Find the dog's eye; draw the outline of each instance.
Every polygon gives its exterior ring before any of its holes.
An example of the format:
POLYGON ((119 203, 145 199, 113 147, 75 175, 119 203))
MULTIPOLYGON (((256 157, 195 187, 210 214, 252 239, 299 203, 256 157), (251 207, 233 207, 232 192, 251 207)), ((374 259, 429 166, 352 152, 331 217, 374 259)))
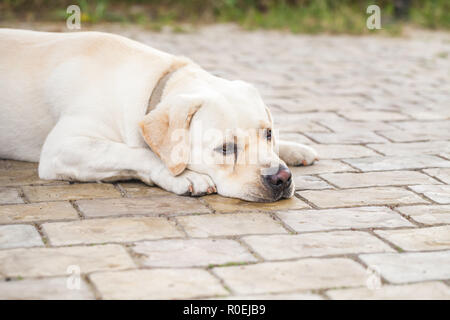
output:
POLYGON ((233 143, 224 143, 223 146, 216 148, 215 151, 220 152, 224 155, 227 155, 232 154, 237 152, 237 146, 233 143))
POLYGON ((266 139, 269 141, 271 141, 272 137, 272 133, 271 129, 267 129, 266 132, 266 139))

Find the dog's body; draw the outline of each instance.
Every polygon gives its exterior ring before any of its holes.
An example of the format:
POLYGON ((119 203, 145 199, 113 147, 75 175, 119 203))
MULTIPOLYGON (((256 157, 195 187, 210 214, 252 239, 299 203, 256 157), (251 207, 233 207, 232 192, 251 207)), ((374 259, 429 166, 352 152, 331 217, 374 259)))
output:
MULTIPOLYGON (((237 165, 209 165, 174 159, 168 155, 174 146, 168 137, 177 129, 184 128, 189 130, 191 121, 212 128, 246 131, 252 128, 271 130, 271 119, 255 89, 242 81, 229 81, 213 76, 188 59, 171 55, 119 36, 95 32, 59 34, 7 29, 0 29, 0 158, 39 162, 39 174, 42 179, 59 179, 87 181, 130 179, 137 178, 150 185, 154 184, 178 194, 188 193, 196 195, 217 191, 223 195, 257 201, 273 201, 293 194, 293 182, 279 190, 268 192, 261 182, 256 171, 274 161, 283 164, 277 156, 270 153, 247 173, 238 168, 250 168, 248 164, 237 165), (147 114, 149 98, 161 78, 169 72, 173 73, 163 88, 161 100, 153 111, 147 114), (252 191, 247 188, 253 184, 252 191)), ((311 148, 297 144, 279 142, 280 157, 289 164, 311 164, 317 155, 311 148)), ((190 135, 184 142, 196 148, 205 149, 202 141, 190 135)), ((277 183, 284 179, 287 174, 280 172, 277 183)), ((237 161, 238 146, 236 142, 234 156, 237 161)))

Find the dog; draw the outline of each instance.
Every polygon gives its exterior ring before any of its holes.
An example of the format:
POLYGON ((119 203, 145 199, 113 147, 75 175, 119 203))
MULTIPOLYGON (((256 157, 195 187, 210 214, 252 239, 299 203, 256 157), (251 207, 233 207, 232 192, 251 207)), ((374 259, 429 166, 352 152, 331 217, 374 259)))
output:
POLYGON ((110 181, 138 179, 149 185, 156 185, 175 194, 197 196, 216 192, 223 196, 258 202, 271 202, 294 196, 295 187, 288 165, 311 165, 317 158, 317 153, 310 147, 296 143, 279 140, 273 127, 272 116, 255 87, 241 80, 230 81, 214 76, 186 57, 174 56, 121 36, 98 32, 54 33, 0 28, 0 158, 39 162, 39 175, 41 179, 80 181, 110 181), (216 132, 207 139, 192 128, 201 128, 203 132, 216 132), (203 154, 194 162, 194 155, 203 154))

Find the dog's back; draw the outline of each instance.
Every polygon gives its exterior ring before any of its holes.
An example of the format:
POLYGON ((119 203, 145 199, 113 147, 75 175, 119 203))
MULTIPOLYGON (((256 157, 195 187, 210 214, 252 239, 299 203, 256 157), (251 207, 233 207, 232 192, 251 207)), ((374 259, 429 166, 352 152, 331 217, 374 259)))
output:
POLYGON ((21 160, 38 161, 41 147, 45 138, 54 124, 54 120, 47 107, 48 105, 42 93, 42 89, 45 85, 38 74, 44 70, 43 66, 47 63, 45 55, 49 44, 56 37, 52 34, 28 31, 5 29, 0 29, 0 149, 0 158, 11 158, 21 160), (22 127, 24 122, 28 123, 26 128, 22 127))
POLYGON ((113 109, 113 103, 104 103, 103 99, 117 100, 115 95, 125 96, 117 87, 127 91, 128 99, 132 104, 135 93, 130 91, 138 85, 132 81, 139 81, 140 87, 144 77, 151 80, 147 73, 170 62, 173 56, 120 36, 97 32, 60 33, 41 32, 0 28, 0 158, 4 158, 31 161, 39 161, 40 152, 45 139, 69 104, 78 104, 91 108, 87 103, 103 106, 108 104, 113 109), (122 68, 120 74, 123 80, 112 77, 118 68, 122 68))

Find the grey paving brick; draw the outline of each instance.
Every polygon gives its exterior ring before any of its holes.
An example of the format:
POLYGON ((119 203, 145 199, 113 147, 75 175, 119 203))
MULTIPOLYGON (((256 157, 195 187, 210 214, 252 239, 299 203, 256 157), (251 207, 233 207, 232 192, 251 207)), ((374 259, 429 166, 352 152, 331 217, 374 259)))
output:
POLYGON ((441 282, 424 282, 422 283, 403 285, 384 285, 379 288, 372 289, 366 288, 355 288, 330 290, 326 291, 326 294, 333 299, 340 300, 418 300, 450 300, 450 288, 441 282))
POLYGON ((378 230, 374 232, 383 238, 388 240, 403 249, 409 251, 416 251, 435 250, 450 249, 450 226, 441 226, 439 227, 419 228, 395 230, 378 230))
POLYGON ((450 263, 450 251, 438 251, 434 252, 399 253, 365 254, 359 256, 363 261, 389 281, 393 283, 403 283, 424 281, 433 280, 441 280, 450 278, 450 268, 447 267, 450 263))
POLYGON ((0 206, 0 223, 29 222, 34 221, 57 220, 64 220, 66 219, 71 220, 78 219, 78 213, 69 202, 41 202, 39 203, 17 205, 6 205, 0 206))
POLYGON ((277 214, 288 226, 299 232, 317 231, 338 229, 379 228, 392 228, 406 226, 414 226, 410 222, 400 216, 388 208, 384 207, 359 207, 355 208, 316 210, 307 210, 279 212, 277 214))
POLYGON ((355 188, 360 187, 383 186, 399 186, 419 184, 440 184, 440 182, 422 173, 415 171, 403 170, 405 171, 386 171, 378 172, 356 173, 339 173, 325 174, 321 175, 324 179, 341 188, 355 188))
POLYGON ((415 156, 391 156, 381 157, 383 156, 348 159, 344 161, 364 171, 379 171, 392 170, 415 169, 434 167, 441 167, 445 168, 450 167, 450 161, 448 161, 438 157, 430 155, 417 155, 415 156))
POLYGON ((23 199, 21 198, 19 190, 14 188, 0 188, 0 205, 5 204, 15 204, 24 203, 23 199))
POLYGON ((247 234, 257 234, 261 233, 265 234, 282 233, 287 233, 287 232, 278 221, 276 221, 266 214, 256 213, 239 213, 237 214, 215 214, 192 216, 182 216, 176 218, 190 236, 195 237, 202 237, 247 234))
POLYGON ((95 243, 120 242, 130 242, 140 240, 180 237, 184 235, 173 225, 175 224, 163 218, 155 217, 131 217, 129 218, 122 218, 88 219, 79 221, 65 222, 44 223, 42 227, 44 231, 48 236, 52 245, 90 244, 95 243))
POLYGON ((30 247, 43 246, 43 243, 39 234, 33 226, 29 225, 18 225, 8 225, 0 226, 0 249, 10 248, 25 247, 30 247))
POLYGON ((397 210, 413 219, 418 222, 431 225, 436 224, 445 223, 450 224, 450 205, 420 205, 418 206, 406 206, 398 207, 397 210))
POLYGON ((332 259, 304 259, 296 261, 278 262, 269 262, 252 265, 213 268, 214 273, 224 280, 226 285, 230 286, 233 290, 240 294, 276 293, 285 291, 319 289, 328 287, 353 286, 360 286, 364 284, 366 279, 366 273, 363 267, 352 260, 339 258, 332 259))
POLYGON ((0 273, 1 277, 34 277, 57 276, 68 276, 68 268, 74 266, 79 269, 81 273, 87 273, 95 271, 108 270, 118 270, 132 268, 136 266, 124 248, 118 245, 110 245, 65 247, 55 248, 20 248, 16 249, 0 250, 0 273))
POLYGON ((149 198, 129 198, 107 199, 81 200, 76 202, 83 214, 88 217, 118 216, 123 215, 162 215, 175 214, 198 213, 209 213, 210 211, 205 205, 201 203, 199 199, 183 197, 170 194, 166 196, 157 196, 149 198))
POLYGON ((294 235, 276 235, 248 236, 243 238, 244 241, 266 260, 275 260, 332 255, 371 252, 392 252, 394 250, 377 238, 365 232, 355 231, 331 231, 333 232, 313 233, 294 235))
POLYGON ((198 269, 154 269, 152 270, 134 270, 118 272, 108 272, 91 274, 90 279, 97 287, 103 299, 188 299, 220 295, 224 296, 228 294, 219 281, 206 271, 198 269))
POLYGON ((95 299, 95 295, 83 279, 80 279, 79 288, 74 285, 68 284, 69 278, 67 277, 59 277, 55 278, 29 279, 10 281, 0 281, 0 299, 5 300, 86 300, 95 299))
POLYGON ((253 262, 257 260, 249 251, 237 242, 233 240, 223 239, 183 239, 177 240, 172 240, 145 241, 136 243, 131 249, 138 254, 140 260, 143 265, 157 267, 182 267, 199 266, 218 265, 232 263, 238 263, 253 262))
POLYGON ((450 186, 448 185, 419 185, 415 186, 411 186, 410 188, 416 192, 422 194, 436 202, 440 204, 450 204, 450 186))
POLYGON ((371 188, 348 189, 340 190, 325 190, 299 191, 298 194, 321 208, 332 208, 356 206, 381 205, 415 204, 428 203, 428 202, 412 192, 398 187, 373 187, 371 188))

